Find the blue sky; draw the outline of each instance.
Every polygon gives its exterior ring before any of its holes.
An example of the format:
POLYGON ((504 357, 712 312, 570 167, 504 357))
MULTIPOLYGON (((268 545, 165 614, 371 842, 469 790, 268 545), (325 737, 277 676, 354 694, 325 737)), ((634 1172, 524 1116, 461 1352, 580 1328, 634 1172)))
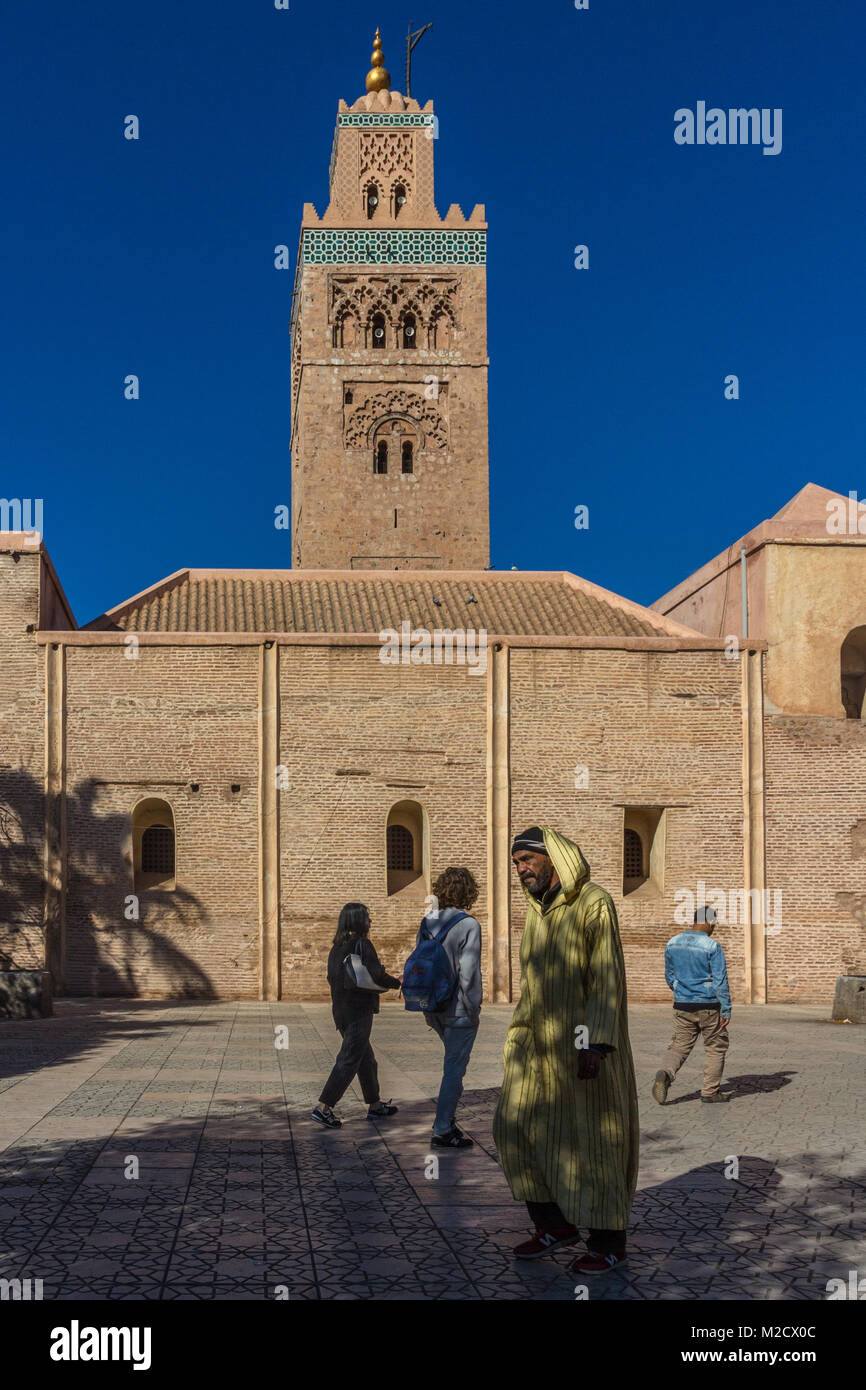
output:
POLYGON ((406 6, 294 0, 281 12, 268 0, 24 5, 8 9, 0 66, 2 101, 4 312, 0 496, 43 498, 45 540, 80 623, 183 566, 286 567, 288 535, 273 528, 274 507, 289 500, 289 318, 292 272, 274 270, 274 245, 296 250, 302 202, 324 209, 336 103, 360 96, 378 23, 395 86, 401 88, 407 22, 435 24, 415 53, 414 96, 437 103, 437 204, 485 202, 488 216, 492 558, 497 568, 568 569, 647 604, 781 505, 807 481, 866 495, 864 399, 864 7, 853 0, 731 0, 720 6, 685 0, 595 0, 582 12, 570 0, 406 6), (673 112, 697 105, 783 109, 783 152, 765 157, 759 147, 676 145, 673 112), (132 371, 141 378, 141 400, 125 401, 122 381, 132 371), (141 140, 123 139, 123 117, 140 116, 141 140), (590 270, 574 269, 574 245, 590 246, 590 270), (589 530, 573 528, 576 505, 590 506, 589 530), (727 374, 739 375, 740 400, 724 399, 727 374))

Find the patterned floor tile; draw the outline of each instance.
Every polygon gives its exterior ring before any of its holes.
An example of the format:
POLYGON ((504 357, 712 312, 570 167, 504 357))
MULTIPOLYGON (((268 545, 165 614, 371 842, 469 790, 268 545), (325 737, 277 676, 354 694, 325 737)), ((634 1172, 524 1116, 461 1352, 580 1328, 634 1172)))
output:
MULTIPOLYGON (((334 1056, 334 1029, 327 1006, 243 1004, 176 1004, 59 1000, 49 1048, 33 1029, 0 1023, 4 1068, 38 1086, 15 1121, 14 1085, 0 1085, 0 1269, 44 1279, 47 1298, 274 1300, 280 1290, 297 1300, 562 1301, 575 1299, 574 1251, 528 1265, 513 1261, 510 1248, 529 1233, 526 1209, 512 1200, 495 1159, 492 1129, 507 1008, 486 1008, 459 1117, 477 1145, 464 1155, 441 1154, 436 1183, 424 1177, 441 1054, 399 1009, 383 1008, 374 1034, 381 1077, 401 1110, 389 1123, 367 1124, 363 1101, 353 1086, 341 1104, 342 1131, 319 1130, 307 1113, 334 1056), (97 1055, 104 1018, 111 1017, 112 1041, 103 1066, 76 1070, 66 1056, 97 1055), (289 1022, 288 1052, 273 1048, 274 1022, 289 1022), (124 1176, 130 1154, 139 1160, 138 1179, 124 1176)), ((863 1059, 858 1046, 840 1053, 818 1010, 740 1010, 735 1045, 745 1065, 729 1069, 733 1104, 712 1115, 700 1106, 694 1060, 669 1106, 659 1111, 648 1090, 667 1033, 668 1010, 642 1005, 631 1012, 643 1115, 643 1164, 635 1205, 628 1267, 587 1284, 590 1301, 823 1299, 828 1280, 857 1267, 865 1227, 862 1123, 852 1102, 863 1059), (740 1159, 737 1182, 723 1177, 729 1155, 740 1159)))

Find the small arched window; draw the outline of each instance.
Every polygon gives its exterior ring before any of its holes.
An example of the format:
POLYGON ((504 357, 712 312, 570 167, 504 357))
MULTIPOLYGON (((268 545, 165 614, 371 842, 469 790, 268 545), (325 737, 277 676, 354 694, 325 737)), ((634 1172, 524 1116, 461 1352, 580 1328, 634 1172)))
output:
POLYGON ((404 317, 402 325, 402 345, 404 349, 414 349, 417 345, 417 325, 415 315, 411 313, 407 313, 404 317))
POLYGON ((407 202, 407 194, 406 187, 399 183, 394 189, 394 215, 395 219, 399 218, 405 207, 407 202))
POLYGON ((141 850, 141 873, 156 873, 166 877, 174 876, 174 832, 170 827, 161 825, 151 825, 143 832, 141 850))
POLYGON ((643 847, 640 835, 637 831, 631 828, 626 828, 624 834, 624 878, 629 879, 644 878, 643 853, 643 847))
POLYGON ((401 457, 402 474, 412 474, 414 471, 414 446, 412 440, 406 439, 402 442, 401 457))
POLYGON ((386 884, 389 897, 425 877, 429 858, 428 834, 423 809, 419 803, 407 800, 393 804, 386 819, 385 853, 386 884))
POLYGON ((866 626, 858 626, 849 633, 841 648, 841 696, 846 718, 862 720, 866 709, 866 626))
POLYGON ((176 865, 175 825, 172 807, 161 798, 151 797, 139 802, 132 814, 132 855, 135 892, 157 888, 171 890, 175 889, 176 865))
POLYGON ((388 470, 388 445, 387 440, 380 440, 376 445, 374 459, 374 472, 377 474, 387 474, 388 470))
POLYGON ((365 200, 367 219, 371 220, 374 216, 379 204, 379 191, 376 184, 370 183, 365 190, 365 200))
POLYGON ((414 867, 414 841, 412 833, 407 827, 401 824, 392 824, 387 827, 387 867, 389 871, 412 871, 414 867))
POLYGON ((371 325, 371 346, 375 349, 381 349, 385 347, 386 343, 386 322, 384 314, 380 313, 373 314, 371 325))
POLYGON ((651 897, 663 891, 666 832, 665 813, 662 807, 625 807, 623 817, 623 896, 629 895, 642 888, 644 897, 651 897))

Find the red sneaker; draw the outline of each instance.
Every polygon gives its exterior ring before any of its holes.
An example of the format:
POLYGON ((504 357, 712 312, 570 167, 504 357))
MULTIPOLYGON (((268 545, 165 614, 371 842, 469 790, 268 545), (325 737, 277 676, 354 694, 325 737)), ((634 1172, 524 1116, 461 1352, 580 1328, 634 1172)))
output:
POLYGON ((606 1273, 623 1264, 628 1260, 625 1250, 615 1253, 602 1254, 589 1250, 585 1255, 575 1260, 570 1267, 570 1272, 591 1275, 606 1273))
POLYGON ((534 1236, 529 1240, 522 1243, 513 1249, 513 1257, 517 1259, 536 1259, 547 1255, 560 1246, 574 1244, 580 1237, 579 1231, 574 1225, 547 1231, 537 1229, 534 1236))

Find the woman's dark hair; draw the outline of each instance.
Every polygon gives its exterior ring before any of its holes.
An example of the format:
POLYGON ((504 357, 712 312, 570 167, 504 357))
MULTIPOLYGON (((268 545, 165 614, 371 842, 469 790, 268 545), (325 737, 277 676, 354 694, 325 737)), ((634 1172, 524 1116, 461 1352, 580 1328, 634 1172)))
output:
POLYGON ((438 907, 443 908, 451 907, 466 910, 473 906, 479 894, 478 886, 474 877, 467 868, 451 866, 445 869, 432 885, 432 892, 438 900, 438 907))
POLYGON ((351 902, 344 905, 340 913, 337 929, 334 940, 334 946, 340 946, 355 938, 367 935, 370 925, 369 909, 363 903, 351 902))

